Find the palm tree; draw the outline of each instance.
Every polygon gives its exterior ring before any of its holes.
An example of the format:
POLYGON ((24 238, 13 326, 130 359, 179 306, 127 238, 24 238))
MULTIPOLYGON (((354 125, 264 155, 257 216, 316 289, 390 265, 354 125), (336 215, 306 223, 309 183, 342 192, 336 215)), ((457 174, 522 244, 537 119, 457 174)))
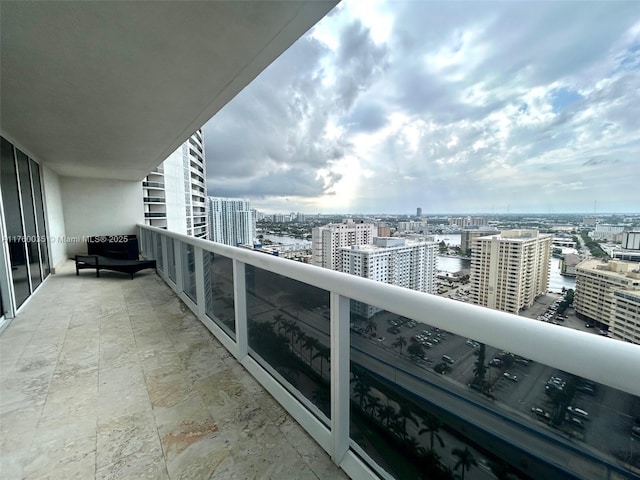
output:
POLYGON ((439 443, 441 448, 445 446, 441 436, 437 433, 442 426, 441 422, 435 415, 427 414, 426 418, 423 418, 421 424, 426 428, 423 428, 418 432, 420 436, 425 433, 429 433, 430 437, 430 450, 433 451, 434 449, 434 439, 437 439, 439 443))
POLYGON ((279 314, 274 315, 272 324, 277 331, 279 331, 279 327, 281 323, 284 319, 283 315, 281 313, 277 313, 279 314))
POLYGON ((369 385, 362 379, 356 381, 354 388, 354 396, 359 399, 359 406, 362 411, 363 409, 363 404, 364 400, 368 393, 370 389, 369 385))
POLYGON ((395 413, 395 409, 391 406, 390 405, 386 405, 380 409, 380 420, 384 423, 386 419, 386 425, 388 428, 390 424, 390 420, 394 417, 395 413))
POLYGON ((406 339, 402 336, 398 336, 396 340, 393 342, 392 346, 395 348, 399 347, 400 351, 401 356, 403 347, 407 345, 407 343, 406 339))
POLYGON ((319 346, 319 341, 314 337, 301 334, 305 336, 302 339, 302 348, 309 351, 309 365, 312 366, 312 354, 314 350, 319 346))
POLYGON ((474 384, 477 385, 483 392, 485 389, 485 377, 487 369, 485 362, 485 344, 480 344, 478 355, 473 371, 474 375, 474 384))
POLYGON ((406 403, 403 402, 399 404, 399 408, 398 417, 402 419, 401 426, 402 424, 402 434, 406 437, 407 430, 406 429, 406 424, 407 420, 411 420, 418 427, 418 423, 414 416, 410 406, 406 403))
POLYGON ((379 410, 381 405, 380 401, 378 397, 374 395, 367 395, 366 407, 369 411, 370 416, 375 418, 375 412, 379 410))
POLYGON ((467 447, 463 448, 465 449, 454 448, 451 453, 458 458, 458 460, 454 467, 454 471, 461 467, 461 480, 464 480, 465 472, 469 470, 472 465, 478 465, 476 461, 471 453, 467 447))
POLYGON ((364 329, 365 334, 366 333, 370 333, 371 336, 374 336, 377 332, 377 323, 371 319, 368 319, 364 329))
POLYGON ((318 343, 317 347, 317 352, 313 358, 320 358, 320 376, 323 377, 323 364, 325 360, 328 362, 330 361, 330 349, 326 346, 318 343))

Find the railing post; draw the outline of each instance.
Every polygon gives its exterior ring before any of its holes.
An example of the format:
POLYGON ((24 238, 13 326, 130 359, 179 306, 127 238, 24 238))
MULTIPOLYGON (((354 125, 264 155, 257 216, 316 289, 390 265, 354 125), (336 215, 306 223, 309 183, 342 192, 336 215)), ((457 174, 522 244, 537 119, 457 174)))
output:
POLYGON ((199 318, 204 318, 206 311, 205 284, 204 277, 204 259, 203 250, 198 247, 194 247, 195 275, 196 288, 197 312, 199 318))
POLYGON ((166 235, 160 233, 161 243, 162 257, 163 259, 162 264, 162 268, 158 270, 160 271, 163 278, 166 282, 168 278, 168 258, 167 251, 168 253, 167 244, 167 240, 166 235))
POLYGON ((182 241, 178 240, 174 238, 173 241, 174 251, 175 275, 175 279, 177 291, 180 296, 184 291, 184 277, 182 257, 182 241))
POLYGON ((235 323, 235 328, 237 348, 237 356, 238 360, 244 358, 248 353, 248 331, 247 320, 246 297, 246 289, 245 264, 239 260, 233 259, 233 272, 235 323))
POLYGON ((349 449, 350 393, 350 299, 331 291, 330 298, 330 334, 331 356, 331 422, 332 448, 331 457, 338 466, 349 449))

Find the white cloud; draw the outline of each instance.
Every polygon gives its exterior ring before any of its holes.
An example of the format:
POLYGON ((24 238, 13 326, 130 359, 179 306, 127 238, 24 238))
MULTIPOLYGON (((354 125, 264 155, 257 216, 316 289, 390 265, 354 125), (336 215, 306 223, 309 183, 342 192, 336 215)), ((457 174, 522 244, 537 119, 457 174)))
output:
POLYGON ((491 211, 493 205, 510 205, 511 211, 547 211, 549 202, 554 201, 554 211, 588 209, 596 199, 603 210, 637 210, 629 186, 640 181, 636 164, 640 151, 640 9, 634 3, 586 2, 472 2, 461 8, 459 2, 351 2, 347 0, 276 61, 206 126, 209 194, 251 197, 259 209, 338 212, 407 212, 422 204, 425 212, 491 211))

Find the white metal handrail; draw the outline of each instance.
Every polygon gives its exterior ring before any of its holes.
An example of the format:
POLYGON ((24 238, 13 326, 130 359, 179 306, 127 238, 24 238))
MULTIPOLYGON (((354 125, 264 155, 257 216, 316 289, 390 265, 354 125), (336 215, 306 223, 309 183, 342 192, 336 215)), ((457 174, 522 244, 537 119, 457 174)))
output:
POLYGON ((378 282, 245 249, 220 244, 145 225, 139 227, 239 261, 383 309, 516 354, 640 397, 640 346, 498 311, 378 282))

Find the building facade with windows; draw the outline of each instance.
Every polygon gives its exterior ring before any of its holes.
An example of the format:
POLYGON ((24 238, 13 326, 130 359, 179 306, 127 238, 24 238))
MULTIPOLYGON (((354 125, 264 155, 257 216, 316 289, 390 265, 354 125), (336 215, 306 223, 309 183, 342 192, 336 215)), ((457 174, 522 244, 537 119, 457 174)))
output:
POLYGON ((326 268, 340 271, 342 259, 340 248, 358 245, 372 244, 374 237, 378 235, 378 230, 375 224, 358 221, 351 219, 345 219, 341 224, 333 223, 320 227, 316 227, 312 229, 312 264, 326 268))
POLYGON ((615 260, 604 261, 599 259, 588 259, 581 262, 576 268, 576 288, 573 305, 578 315, 583 318, 597 322, 602 325, 608 327, 609 337, 640 344, 640 263, 615 260))
POLYGON ((161 164, 146 176, 142 183, 145 220, 145 224, 200 238, 208 238, 208 221, 206 209, 206 165, 203 138, 201 129, 199 129, 161 164))
POLYGON ((549 264, 551 252, 551 235, 541 234, 536 230, 504 230, 500 234, 475 238, 472 248, 470 299, 475 304, 516 314, 522 310, 533 305, 535 298, 547 292, 549 280, 549 264))
POLYGON ((256 231, 254 211, 250 207, 250 203, 247 199, 212 197, 208 197, 208 204, 209 214, 210 240, 215 242, 233 246, 244 245, 253 245, 256 235, 256 231))
MULTIPOLYGON (((347 273, 365 278, 422 292, 435 293, 437 242, 413 241, 400 238, 375 237, 371 244, 353 246, 340 248, 341 256, 341 271, 347 273)), ((381 309, 359 302, 352 302, 352 311, 368 319, 381 309)))

